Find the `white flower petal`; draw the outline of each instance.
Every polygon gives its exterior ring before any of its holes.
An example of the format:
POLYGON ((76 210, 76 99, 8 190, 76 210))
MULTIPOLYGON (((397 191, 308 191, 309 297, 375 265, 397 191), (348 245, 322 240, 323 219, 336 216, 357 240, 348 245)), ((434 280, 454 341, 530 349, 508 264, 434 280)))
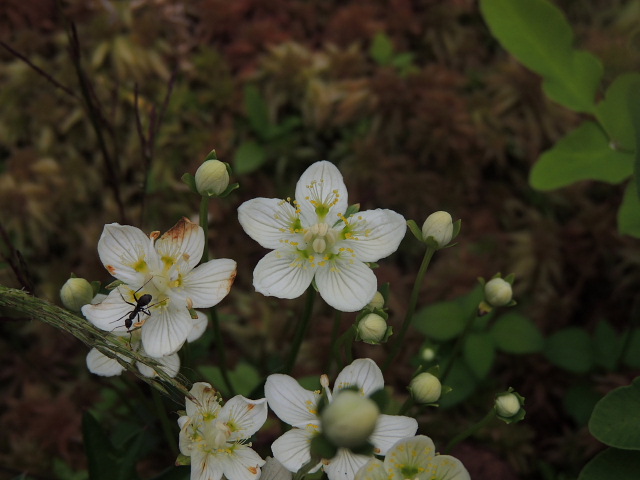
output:
POLYGON ((288 471, 278 460, 272 457, 267 457, 265 463, 262 468, 262 472, 259 480, 293 480, 292 472, 288 471))
MULTIPOLYGON (((128 297, 131 291, 125 286, 119 286, 109 293, 109 294, 101 303, 84 305, 81 310, 86 319, 98 328, 118 334, 126 334, 125 320, 134 309, 135 305, 132 305, 125 300, 125 295, 128 297)), ((146 319, 147 315, 141 313, 139 316, 146 319)), ((137 318, 133 320, 136 322, 137 318)))
POLYGON ((296 186, 295 198, 301 211, 302 225, 309 226, 318 223, 318 215, 315 207, 310 201, 328 202, 333 204, 325 220, 331 226, 341 218, 337 214, 344 214, 348 206, 348 194, 342 175, 336 166, 327 161, 321 161, 313 164, 302 174, 296 186))
POLYGON ((225 477, 229 480, 252 480, 257 479, 260 475, 261 470, 260 468, 265 462, 257 453, 247 446, 240 444, 236 444, 231 454, 217 455, 217 461, 221 462, 225 477))
POLYGON ((331 306, 339 311, 348 312, 358 311, 369 303, 377 291, 377 280, 375 275, 367 265, 357 260, 352 263, 342 259, 342 261, 334 261, 332 265, 317 269, 316 276, 316 284, 323 299, 331 306))
POLYGON ((187 298, 190 298, 193 304, 193 308, 208 308, 218 304, 229 292, 236 275, 236 261, 229 259, 215 259, 202 264, 197 267, 184 277, 183 282, 183 287, 181 291, 174 289, 171 293, 172 297, 181 297, 185 303, 187 298))
MULTIPOLYGON (((158 358, 155 358, 161 365, 162 370, 168 375, 173 378, 177 375, 180 369, 180 359, 178 353, 173 354, 158 358)), ((157 376, 157 372, 152 368, 140 362, 137 362, 136 365, 139 371, 145 376, 151 378, 157 376)))
POLYGON ((374 361, 368 358, 355 360, 341 371, 334 382, 334 394, 340 390, 352 386, 356 386, 367 396, 378 390, 384 388, 384 380, 383 375, 380 369, 374 361))
POLYGON ((188 398, 185 399, 185 409, 188 417, 192 418, 202 413, 212 417, 217 417, 221 408, 220 404, 216 396, 216 391, 209 383, 203 382, 195 382, 190 391, 191 395, 197 400, 197 404, 193 402, 188 398))
POLYGON ((187 337, 187 342, 191 342, 195 341, 201 337, 204 333, 208 325, 208 319, 206 315, 201 311, 196 311, 197 317, 196 319, 190 318, 192 324, 191 329, 187 337))
POLYGON ((405 438, 395 443, 388 451, 384 461, 384 465, 388 472, 403 477, 402 466, 408 466, 424 467, 430 464, 435 454, 435 446, 432 440, 428 437, 423 435, 405 438))
MULTIPOLYGON (((375 458, 371 458, 366 464, 359 469, 355 476, 355 480, 388 480, 389 476, 385 470, 383 462, 375 458)), ((404 477, 401 474, 398 478, 404 477)))
POLYGON ((407 226, 403 216, 391 210, 377 209, 356 213, 348 220, 354 229, 349 231, 354 237, 344 241, 340 246, 346 245, 354 251, 358 260, 365 262, 374 262, 395 252, 405 235, 407 226))
POLYGON ((190 480, 220 480, 224 472, 223 465, 217 457, 204 452, 194 447, 191 454, 191 473, 190 480))
POLYGON ((157 262, 157 256, 155 251, 152 247, 152 242, 139 228, 113 223, 105 226, 98 243, 98 253, 103 264, 110 274, 127 284, 140 286, 144 283, 145 275, 150 268, 154 268, 157 262))
POLYGON ((198 225, 183 217, 169 230, 162 235, 155 243, 155 248, 161 259, 171 259, 176 263, 180 263, 183 267, 183 273, 192 270, 198 263, 202 257, 205 241, 203 229, 198 225))
POLYGON ((371 457, 363 455, 357 455, 345 448, 339 448, 335 457, 330 460, 329 463, 324 465, 323 468, 330 480, 353 480, 359 469, 366 464, 371 457))
POLYGON ((191 433, 192 428, 191 419, 187 416, 181 416, 178 420, 178 424, 180 428, 179 437, 179 448, 181 453, 186 456, 191 456, 192 451, 195 445, 191 433))
POLYGON ((461 462, 457 458, 447 455, 436 455, 431 461, 431 465, 433 469, 432 476, 431 478, 441 478, 449 480, 470 480, 471 478, 469 473, 461 462))
POLYGON ((152 314, 141 327, 141 336, 144 349, 150 357, 160 357, 174 353, 183 345, 190 331, 191 325, 190 317, 187 309, 169 306, 155 309, 152 314))
POLYGON ((220 414, 220 420, 225 422, 229 420, 234 424, 234 430, 227 441, 230 442, 249 438, 260 429, 267 419, 268 409, 266 398, 255 400, 251 400, 240 395, 237 395, 226 402, 220 414))
POLYGON ((317 407, 321 394, 307 390, 301 387, 297 381, 288 375, 278 374, 273 374, 268 376, 264 389, 266 398, 270 407, 279 418, 286 423, 295 427, 303 428, 310 424, 319 425, 319 420, 317 411, 317 407))
MULTIPOLYGON (((310 430, 304 429, 294 428, 281 436, 272 443, 272 451, 275 458, 286 468, 290 471, 296 472, 311 459, 310 448, 310 443, 314 433, 310 430)), ((311 472, 316 471, 321 466, 320 462, 311 472)))
POLYGON ((259 261, 254 270, 253 275, 253 284, 257 292, 261 293, 266 296, 274 296, 280 298, 291 299, 299 297, 310 285, 316 269, 301 265, 298 260, 297 253, 289 251, 281 251, 277 250, 269 253, 259 261))
POLYGON ((279 199, 257 198, 244 202, 238 209, 238 218, 239 222, 247 234, 265 248, 272 249, 277 249, 282 247, 282 240, 293 236, 292 230, 297 216, 295 208, 287 202, 279 199))
POLYGON ((92 348, 87 355, 86 362, 89 371, 94 374, 107 377, 120 375, 125 368, 116 360, 108 357, 95 348, 92 348))
POLYGON ((417 421, 413 418, 404 416, 390 415, 381 414, 378 419, 375 430, 369 439, 374 446, 376 455, 386 455, 387 452, 395 443, 404 438, 414 436, 418 427, 417 421))

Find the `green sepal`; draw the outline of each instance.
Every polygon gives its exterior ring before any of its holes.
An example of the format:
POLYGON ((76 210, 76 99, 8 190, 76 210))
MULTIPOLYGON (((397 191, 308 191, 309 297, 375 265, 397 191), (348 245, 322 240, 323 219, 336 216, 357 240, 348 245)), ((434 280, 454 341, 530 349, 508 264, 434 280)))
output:
POLYGON ((457 237, 461 230, 461 219, 456 220, 458 221, 453 222, 453 224, 452 241, 457 237))
POLYGON ((209 152, 209 153, 205 158, 203 162, 204 164, 204 161, 213 160, 218 160, 215 149, 214 149, 209 152))
POLYGON ((349 449, 352 453, 356 455, 371 456, 374 454, 374 447, 371 443, 367 442, 366 441, 363 445, 349 449))
POLYGON ((236 182, 236 183, 228 185, 228 186, 221 194, 216 197, 221 198, 227 197, 232 191, 233 191, 239 188, 239 183, 236 182))
POLYGON ((319 460, 322 459, 330 459, 336 456, 338 449, 338 447, 332 444, 330 440, 326 438, 323 434, 319 434, 312 439, 310 445, 310 449, 311 457, 319 460))
POLYGON ((99 281, 91 281, 90 284, 92 288, 94 297, 98 294, 101 288, 101 282, 99 281))
POLYGON ((181 178, 181 179, 189 188, 192 192, 198 195, 200 195, 200 194, 197 190, 195 179, 195 176, 187 172, 187 173, 183 174, 181 178))
POLYGON ((357 203, 352 205, 348 206, 344 215, 345 218, 348 218, 358 212, 359 212, 360 208, 360 203, 357 203))
POLYGON ((379 267, 379 266, 380 265, 375 262, 364 262, 370 267, 368 268, 375 269, 379 267))
POLYGON ((438 250, 441 248, 438 243, 433 236, 428 236, 427 238, 423 240, 426 245, 430 248, 434 250, 438 250))
POLYGON ((418 241, 423 242, 424 242, 424 240, 421 229, 414 220, 408 220, 406 223, 411 232, 418 241))
POLYGON ((176 459, 175 464, 177 466, 182 466, 191 465, 191 458, 192 457, 181 454, 180 453, 176 459))
POLYGON ((192 308, 188 308, 188 309, 190 316, 193 320, 197 320, 198 319, 198 315, 195 309, 192 308))
POLYGON ((120 280, 116 280, 105 286, 105 289, 108 290, 112 290, 121 285, 122 285, 126 284, 122 281, 120 280))
POLYGON ((515 279, 515 275, 516 274, 512 273, 507 276, 503 279, 511 285, 513 285, 515 279))
POLYGON ((512 394, 516 396, 520 404, 520 409, 515 415, 508 417, 504 417, 498 414, 496 405, 494 401, 494 409, 497 418, 503 421, 508 424, 512 423, 516 423, 524 419, 526 412, 524 406, 525 398, 519 394, 510 386, 507 391, 496 395, 496 399, 501 396, 508 394, 512 394))

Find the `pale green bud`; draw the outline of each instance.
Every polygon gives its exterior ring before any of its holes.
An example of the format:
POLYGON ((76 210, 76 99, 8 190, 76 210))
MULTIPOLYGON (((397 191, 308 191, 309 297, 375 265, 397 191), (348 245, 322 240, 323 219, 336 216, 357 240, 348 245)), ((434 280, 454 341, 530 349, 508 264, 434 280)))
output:
POLYGON ((511 301, 513 296, 512 287, 510 283, 501 278, 493 278, 486 283, 484 289, 485 300, 492 306, 497 307, 508 305, 511 301))
POLYGON ((415 402, 419 404, 430 404, 435 402, 441 397, 442 387, 440 380, 432 374, 427 372, 423 372, 413 378, 409 386, 409 389, 415 402))
POLYGON ((421 350, 420 355, 422 359, 426 362, 428 362, 432 361, 435 357, 436 353, 434 349, 429 347, 426 347, 421 350))
POLYGON ((69 278, 62 287, 60 291, 60 297, 63 304, 66 308, 72 311, 79 312, 83 305, 90 304, 93 298, 93 289, 89 282, 82 278, 69 278))
POLYGON ((365 444, 375 428, 380 412, 378 406, 374 401, 351 390, 344 390, 335 395, 334 399, 322 412, 321 416, 323 433, 336 447, 355 448, 365 444))
POLYGON ((360 320, 357 327, 359 336, 364 342, 372 344, 378 344, 383 340, 387 331, 387 323, 384 318, 374 313, 370 313, 360 320))
POLYGON ((384 305, 384 298, 383 296, 380 292, 376 292, 374 296, 370 302, 369 301, 368 307, 372 309, 382 309, 384 305))
POLYGON ((428 216, 423 225, 422 230, 423 239, 426 241, 428 237, 433 237, 439 248, 446 246, 451 241, 453 234, 453 224, 451 215, 447 212, 443 211, 438 211, 428 216))
POLYGON ((516 395, 512 393, 506 393, 508 394, 501 395, 496 398, 495 403, 496 412, 499 416, 508 418, 512 417, 518 413, 521 409, 521 405, 520 401, 516 395))
POLYGON ((229 174, 226 165, 222 162, 218 160, 206 160, 197 170, 195 176, 195 180, 197 191, 203 196, 215 196, 219 195, 225 191, 229 184, 229 174))

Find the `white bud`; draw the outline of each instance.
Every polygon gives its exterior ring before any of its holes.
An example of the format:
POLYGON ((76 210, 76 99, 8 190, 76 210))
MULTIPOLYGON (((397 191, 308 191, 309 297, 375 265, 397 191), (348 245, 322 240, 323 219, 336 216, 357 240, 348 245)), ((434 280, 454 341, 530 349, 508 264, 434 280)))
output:
POLYGON ((344 390, 335 395, 334 399, 323 411, 321 415, 323 433, 336 447, 355 448, 365 444, 375 428, 380 412, 378 406, 374 401, 351 390, 344 390))
POLYGON ((514 416, 520 411, 521 407, 520 401, 516 395, 512 393, 508 393, 503 395, 498 396, 495 401, 495 406, 497 414, 503 417, 509 418, 514 416))
POLYGON ((485 300, 491 305, 495 307, 505 306, 511 302, 513 293, 511 284, 501 278, 493 278, 486 283, 484 289, 485 300))
POLYGON ((420 355, 423 361, 429 362, 435 358, 436 353, 434 349, 429 347, 426 347, 421 350, 420 355))
POLYGON ((229 174, 225 164, 218 160, 206 160, 197 170, 195 176, 196 187, 198 192, 203 196, 207 196, 220 195, 228 187, 229 181, 229 174))
POLYGON ((384 318, 374 313, 370 313, 360 320, 357 327, 359 336, 364 342, 372 344, 377 344, 383 340, 387 331, 387 323, 384 318))
POLYGON ((440 249, 445 246, 451 241, 453 234, 453 224, 451 215, 447 212, 443 211, 438 211, 428 216, 422 227, 422 233, 425 240, 429 237, 433 237, 440 249))
POLYGON ((435 376, 427 372, 423 372, 413 378, 410 384, 409 389, 415 402, 419 404, 428 404, 436 402, 440 398, 442 387, 440 380, 435 376))
POLYGON ((93 289, 88 281, 82 278, 69 278, 62 287, 60 291, 60 297, 63 304, 68 310, 79 312, 83 305, 90 304, 93 298, 93 289))
POLYGON ((369 302, 368 307, 372 309, 382 309, 384 305, 384 299, 383 295, 379 292, 377 291, 371 301, 369 302))

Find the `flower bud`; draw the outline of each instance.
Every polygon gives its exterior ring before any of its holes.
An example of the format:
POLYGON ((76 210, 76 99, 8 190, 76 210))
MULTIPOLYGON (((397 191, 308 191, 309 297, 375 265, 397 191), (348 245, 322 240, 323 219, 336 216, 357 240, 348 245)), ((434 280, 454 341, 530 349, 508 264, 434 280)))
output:
POLYGON ((520 401, 517 396, 513 393, 507 393, 497 397, 495 401, 495 406, 496 412, 499 416, 503 417, 508 418, 515 416, 521 409, 521 405, 520 401))
POLYGON ((443 211, 438 211, 428 216, 422 227, 422 234, 425 241, 430 237, 433 237, 439 249, 445 246, 451 241, 453 234, 453 224, 451 215, 447 212, 443 211))
POLYGON ((66 308, 72 311, 79 312, 83 305, 90 304, 93 298, 93 289, 89 282, 82 278, 69 278, 62 287, 60 291, 60 297, 63 304, 66 308))
POLYGON ((323 433, 336 447, 355 448, 365 444, 375 428, 380 412, 376 402, 352 390, 344 390, 335 395, 334 399, 322 412, 321 417, 323 433))
POLYGON ((512 292, 512 287, 510 283, 501 278, 497 277, 490 280, 485 284, 484 293, 486 301, 493 307, 498 307, 507 305, 511 302, 513 293, 512 292))
POLYGON ((384 298, 382 294, 378 291, 377 291, 371 301, 369 302, 368 307, 372 309, 382 309, 384 305, 384 298))
POLYGON ((359 338, 363 341, 370 344, 377 344, 384 340, 387 330, 387 324, 384 318, 374 313, 370 313, 364 317, 359 321, 357 326, 359 338))
POLYGON ((226 165, 222 162, 218 160, 206 160, 197 170, 195 176, 195 181, 198 192, 203 196, 215 196, 219 195, 225 191, 229 184, 229 174, 226 165))
POLYGON ((409 386, 409 389, 415 402, 419 404, 430 404, 435 402, 441 397, 442 387, 440 380, 432 374, 427 372, 423 372, 413 378, 409 386))
POLYGON ((433 348, 429 347, 425 347, 421 350, 420 355, 421 359, 425 361, 425 362, 429 362, 433 360, 436 356, 436 352, 433 348))

